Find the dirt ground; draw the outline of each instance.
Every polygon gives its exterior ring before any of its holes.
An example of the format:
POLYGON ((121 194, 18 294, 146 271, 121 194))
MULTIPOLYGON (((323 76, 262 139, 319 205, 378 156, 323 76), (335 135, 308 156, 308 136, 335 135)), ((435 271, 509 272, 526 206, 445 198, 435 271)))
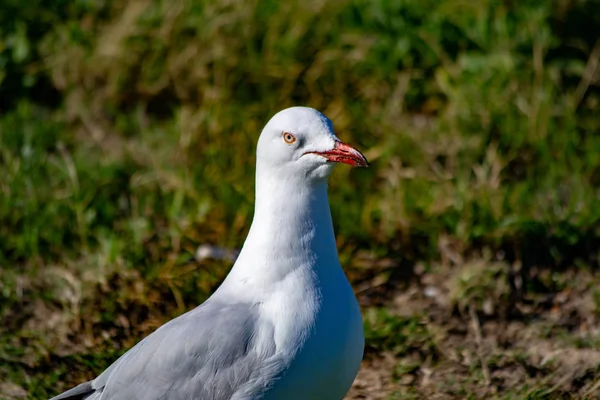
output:
MULTIPOLYGON (((479 260, 459 262, 455 264, 431 267, 397 268, 391 263, 381 262, 366 269, 377 273, 361 275, 359 265, 350 275, 364 312, 366 345, 364 362, 352 389, 345 399, 600 399, 600 279, 595 272, 585 269, 556 271, 532 270, 525 274, 511 272, 504 263, 479 260)), ((0 383, 0 399, 47 398, 43 395, 59 392, 93 377, 138 340, 160 326, 174 311, 172 293, 141 285, 136 274, 129 276, 121 275, 99 287, 92 298, 107 301, 107 297, 121 293, 144 300, 139 303, 124 302, 121 310, 118 296, 110 300, 118 307, 112 310, 117 317, 109 323, 100 319, 92 325, 71 320, 72 312, 40 302, 26 306, 12 316, 12 320, 52 340, 51 350, 35 349, 40 339, 22 338, 13 344, 15 349, 26 349, 3 359, 12 363, 0 383), (11 368, 22 371, 21 379, 11 379, 11 368)), ((90 309, 101 307, 92 303, 90 309)))
MULTIPOLYGON (((378 353, 368 346, 365 360, 352 389, 346 399, 532 399, 600 399, 600 330, 598 308, 598 277, 591 273, 564 271, 553 277, 564 289, 553 293, 513 293, 503 278, 489 282, 488 292, 475 294, 455 288, 466 270, 475 285, 479 274, 472 271, 485 272, 489 264, 476 262, 456 269, 439 269, 432 273, 416 274, 407 288, 393 289, 391 312, 400 318, 418 318, 423 327, 421 335, 428 336, 415 343, 426 346, 403 346, 403 353, 390 348, 378 353)), ((381 290, 368 290, 361 298, 364 304, 374 301, 367 293, 372 292, 381 294, 381 290)), ((534 271, 536 276, 543 277, 548 271, 534 271)), ((461 281, 469 288, 469 279, 461 281)))

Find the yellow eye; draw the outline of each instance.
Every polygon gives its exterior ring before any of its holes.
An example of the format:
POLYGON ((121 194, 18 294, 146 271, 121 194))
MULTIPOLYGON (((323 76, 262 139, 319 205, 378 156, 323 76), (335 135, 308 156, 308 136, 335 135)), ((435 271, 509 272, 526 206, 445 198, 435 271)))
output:
POLYGON ((287 144, 291 144, 295 142, 296 140, 295 136, 292 134, 288 132, 284 132, 283 134, 283 138, 284 140, 287 144))

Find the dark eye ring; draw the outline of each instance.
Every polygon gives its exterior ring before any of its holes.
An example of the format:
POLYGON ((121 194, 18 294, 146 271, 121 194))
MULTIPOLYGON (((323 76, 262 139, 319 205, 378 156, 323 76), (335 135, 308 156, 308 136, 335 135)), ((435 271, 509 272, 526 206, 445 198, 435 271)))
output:
POLYGON ((296 137, 292 134, 288 132, 284 132, 283 134, 283 138, 286 143, 288 144, 292 144, 296 141, 296 137))

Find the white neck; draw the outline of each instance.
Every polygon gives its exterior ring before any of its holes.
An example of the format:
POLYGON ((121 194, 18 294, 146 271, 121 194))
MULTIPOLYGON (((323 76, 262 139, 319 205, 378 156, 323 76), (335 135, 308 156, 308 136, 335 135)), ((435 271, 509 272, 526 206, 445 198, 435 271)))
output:
POLYGON ((307 278, 320 280, 327 269, 340 268, 327 195, 327 183, 325 179, 311 182, 305 179, 295 178, 279 179, 280 177, 264 174, 257 168, 255 213, 248 236, 236 263, 222 286, 237 290, 249 290, 253 292, 269 291, 271 287, 282 281, 292 273, 297 272, 307 278))

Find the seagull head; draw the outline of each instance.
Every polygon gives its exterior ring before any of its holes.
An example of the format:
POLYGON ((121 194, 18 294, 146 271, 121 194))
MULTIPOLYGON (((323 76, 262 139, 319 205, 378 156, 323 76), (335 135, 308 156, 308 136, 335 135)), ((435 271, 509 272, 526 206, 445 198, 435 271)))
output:
POLYGON ((264 128, 259 139, 257 149, 257 167, 279 172, 288 177, 296 176, 314 180, 319 180, 329 177, 335 163, 342 163, 360 167, 368 167, 368 162, 364 155, 353 147, 344 143, 335 135, 331 121, 319 111, 306 107, 292 107, 283 110, 274 115, 264 128))

